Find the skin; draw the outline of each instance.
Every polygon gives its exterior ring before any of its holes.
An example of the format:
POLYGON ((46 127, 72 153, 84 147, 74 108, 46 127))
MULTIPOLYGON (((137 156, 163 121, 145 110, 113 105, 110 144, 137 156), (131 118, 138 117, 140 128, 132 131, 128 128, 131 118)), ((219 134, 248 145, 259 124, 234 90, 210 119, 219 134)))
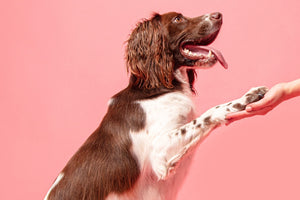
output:
POLYGON ((293 81, 284 83, 279 83, 274 86, 265 94, 264 98, 257 102, 247 105, 246 109, 243 111, 238 112, 229 114, 225 117, 229 124, 237 120, 258 115, 264 115, 266 114, 273 109, 282 102, 297 96, 300 96, 300 79, 298 79, 293 81))

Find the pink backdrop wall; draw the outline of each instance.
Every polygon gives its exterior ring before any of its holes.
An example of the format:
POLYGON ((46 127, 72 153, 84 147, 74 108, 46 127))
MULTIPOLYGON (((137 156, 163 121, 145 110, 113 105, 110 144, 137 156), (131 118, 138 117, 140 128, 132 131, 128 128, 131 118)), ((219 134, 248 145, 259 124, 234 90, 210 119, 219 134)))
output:
MULTIPOLYGON (((300 42, 299 14, 300 0, 255 0, 249 1, 227 0, 179 0, 165 1, 157 0, 145 1, 141 0, 111 1, 90 0, 86 1, 72 0, 60 0, 50 1, 30 0, 24 1, 12 0, 1 2, 0 61, 0 155, 1 159, 0 182, 0 199, 16 200, 21 199, 42 199, 57 175, 68 160, 100 122, 106 111, 108 98, 127 85, 127 77, 124 61, 124 42, 135 25, 140 19, 149 17, 152 12, 178 11, 192 17, 216 11, 222 12, 224 16, 224 25, 219 37, 213 46, 221 50, 230 66, 227 71, 218 65, 212 69, 199 71, 196 86, 198 93, 196 100, 199 112, 203 112, 210 107, 239 97, 251 87, 261 85, 271 86, 278 82, 287 81, 300 78, 299 46, 300 42)), ((177 199, 207 199, 211 200, 228 199, 234 200, 271 199, 300 199, 300 163, 299 159, 300 145, 299 125, 300 111, 300 97, 284 103, 266 116, 246 119, 218 129, 199 146, 193 165, 177 199)))

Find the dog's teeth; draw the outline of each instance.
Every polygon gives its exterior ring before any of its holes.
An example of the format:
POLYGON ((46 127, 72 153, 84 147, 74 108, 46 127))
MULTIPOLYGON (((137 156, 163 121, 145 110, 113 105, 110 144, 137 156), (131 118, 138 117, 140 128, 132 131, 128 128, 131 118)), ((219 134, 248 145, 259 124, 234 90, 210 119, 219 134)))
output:
POLYGON ((205 55, 201 53, 193 52, 188 49, 184 48, 186 49, 183 49, 183 52, 188 55, 191 56, 197 57, 196 56, 201 58, 201 59, 213 56, 213 55, 212 51, 209 51, 207 55, 205 55))
POLYGON ((183 53, 189 54, 191 52, 187 49, 182 50, 185 52, 183 53))
POLYGON ((207 56, 207 57, 211 57, 212 55, 212 53, 210 49, 209 52, 207 56))

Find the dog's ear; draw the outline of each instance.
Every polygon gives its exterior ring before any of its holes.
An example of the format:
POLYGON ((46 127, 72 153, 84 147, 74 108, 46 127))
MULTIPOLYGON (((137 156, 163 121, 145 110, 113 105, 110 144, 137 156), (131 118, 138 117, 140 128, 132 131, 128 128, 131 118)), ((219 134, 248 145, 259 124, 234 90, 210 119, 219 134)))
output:
POLYGON ((163 86, 167 88, 173 88, 172 82, 174 78, 173 69, 173 56, 169 49, 166 34, 166 30, 163 26, 161 22, 161 16, 158 14, 154 14, 150 20, 145 20, 139 23, 135 29, 132 32, 127 42, 126 53, 127 66, 127 70, 131 73, 131 84, 132 84, 141 88, 152 89, 157 88, 163 86))

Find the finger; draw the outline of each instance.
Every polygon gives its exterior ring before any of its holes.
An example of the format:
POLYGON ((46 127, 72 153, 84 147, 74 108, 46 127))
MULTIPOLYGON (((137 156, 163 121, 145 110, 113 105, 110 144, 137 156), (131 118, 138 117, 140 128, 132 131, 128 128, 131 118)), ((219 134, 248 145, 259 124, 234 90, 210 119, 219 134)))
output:
POLYGON ((265 115, 266 114, 274 108, 273 106, 265 106, 267 107, 263 107, 262 109, 250 112, 252 115, 250 116, 257 115, 265 115))
POLYGON ((237 118, 242 118, 247 116, 251 114, 252 113, 245 111, 247 110, 243 110, 243 111, 236 112, 227 114, 225 119, 227 120, 237 118))
POLYGON ((266 114, 274 108, 270 106, 269 106, 267 107, 266 107, 260 110, 250 112, 244 111, 237 112, 235 113, 231 113, 227 115, 225 119, 228 121, 224 124, 227 125, 228 125, 235 121, 245 118, 251 117, 255 115, 264 115, 266 114))
POLYGON ((271 99, 267 97, 265 98, 264 98, 258 101, 247 105, 246 107, 246 111, 251 112, 262 109, 265 107, 269 106, 269 105, 271 101, 271 99))

